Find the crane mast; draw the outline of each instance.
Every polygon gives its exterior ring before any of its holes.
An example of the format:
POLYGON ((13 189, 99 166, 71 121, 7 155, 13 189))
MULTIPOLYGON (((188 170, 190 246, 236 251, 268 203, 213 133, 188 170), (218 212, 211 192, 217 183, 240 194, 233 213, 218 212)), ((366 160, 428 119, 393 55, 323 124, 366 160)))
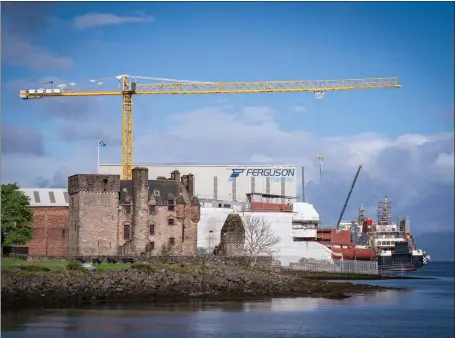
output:
POLYGON ((199 94, 229 94, 252 93, 314 92, 316 99, 322 99, 325 91, 343 91, 365 89, 400 88, 397 77, 332 80, 304 80, 282 81, 240 82, 203 82, 171 80, 174 83, 138 83, 136 79, 155 79, 138 76, 121 75, 116 77, 121 83, 121 90, 101 90, 87 91, 66 89, 66 85, 60 85, 60 88, 52 89, 32 89, 20 90, 19 95, 20 99, 38 99, 51 97, 110 96, 122 96, 122 179, 127 180, 132 179, 133 155, 133 95, 139 95, 199 94))

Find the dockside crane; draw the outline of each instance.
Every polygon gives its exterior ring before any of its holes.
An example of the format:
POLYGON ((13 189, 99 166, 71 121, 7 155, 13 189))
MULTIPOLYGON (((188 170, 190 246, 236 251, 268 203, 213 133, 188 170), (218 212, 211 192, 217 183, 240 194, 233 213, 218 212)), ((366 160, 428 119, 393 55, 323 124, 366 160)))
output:
MULTIPOLYGON (((301 92, 313 92, 316 99, 322 99, 326 91, 343 91, 365 89, 400 88, 397 77, 332 80, 306 80, 284 81, 240 82, 203 82, 160 79, 140 76, 120 75, 115 77, 120 83, 120 90, 104 90, 100 89, 91 91, 75 90, 74 83, 57 85, 55 89, 51 88, 20 90, 19 95, 21 99, 36 99, 58 97, 105 96, 122 96, 122 179, 130 180, 132 176, 133 156, 133 95, 209 94, 270 93, 301 92), (161 83, 140 83, 136 80, 148 80, 161 81, 161 83)), ((91 80, 92 83, 102 84, 102 81, 91 80)), ((322 162, 322 156, 318 154, 317 159, 322 162)))
POLYGON ((357 180, 360 172, 363 166, 364 165, 359 165, 359 167, 357 171, 355 176, 348 194, 341 212, 337 222, 336 224, 336 228, 337 230, 340 224, 346 208, 347 206, 351 195, 357 180))

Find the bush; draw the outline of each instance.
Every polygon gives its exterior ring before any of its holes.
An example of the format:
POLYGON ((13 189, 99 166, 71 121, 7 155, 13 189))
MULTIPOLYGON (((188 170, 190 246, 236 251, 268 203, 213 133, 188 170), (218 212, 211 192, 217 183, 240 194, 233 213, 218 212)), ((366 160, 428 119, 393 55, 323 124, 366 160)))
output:
POLYGON ((66 269, 69 270, 82 270, 83 268, 83 266, 81 262, 77 261, 71 261, 73 262, 69 262, 66 266, 66 269))
POLYGON ((150 266, 152 265, 144 264, 133 264, 132 263, 131 268, 139 271, 142 271, 150 273, 154 271, 154 267, 150 266))
POLYGON ((26 266, 27 265, 22 265, 20 266, 21 270, 26 271, 33 272, 50 271, 50 269, 49 268, 45 268, 38 266, 34 265, 30 265, 26 266))

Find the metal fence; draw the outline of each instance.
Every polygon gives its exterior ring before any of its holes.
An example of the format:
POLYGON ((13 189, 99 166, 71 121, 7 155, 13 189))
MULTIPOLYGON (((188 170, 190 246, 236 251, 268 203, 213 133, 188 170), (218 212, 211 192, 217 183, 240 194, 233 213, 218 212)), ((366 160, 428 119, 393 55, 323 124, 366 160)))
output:
POLYGON ((347 260, 336 260, 332 261, 320 260, 305 260, 298 263, 291 263, 288 269, 295 270, 314 272, 324 272, 346 274, 380 275, 377 261, 369 261, 347 260))

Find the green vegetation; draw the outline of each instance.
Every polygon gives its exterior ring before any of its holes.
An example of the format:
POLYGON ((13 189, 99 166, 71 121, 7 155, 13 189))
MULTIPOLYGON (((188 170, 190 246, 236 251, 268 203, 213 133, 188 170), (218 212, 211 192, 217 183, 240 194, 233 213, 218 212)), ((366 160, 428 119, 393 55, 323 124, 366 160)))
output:
MULTIPOLYGON (((37 267, 37 271, 41 268, 49 269, 51 271, 74 270, 78 270, 77 265, 82 269, 82 265, 80 262, 54 261, 26 261, 18 259, 8 258, 3 258, 1 261, 1 266, 2 270, 7 270, 16 267, 27 266, 25 267, 37 267)), ((119 270, 131 267, 131 264, 123 264, 119 263, 115 264, 109 264, 105 262, 98 264, 93 264, 93 266, 97 268, 97 272, 101 272, 111 270, 119 270)), ((28 272, 31 268, 27 268, 28 272)))
POLYGON ((66 264, 66 269, 69 270, 82 270, 83 268, 83 264, 81 262, 77 261, 72 261, 66 264))
POLYGON ((211 268, 211 266, 206 264, 199 265, 187 264, 189 265, 183 264, 134 264, 130 267, 133 269, 143 271, 150 273, 160 270, 172 270, 173 272, 184 273, 188 273, 193 271, 202 270, 206 270, 211 268))
POLYGON ((7 246, 24 244, 32 239, 32 230, 31 225, 33 221, 33 212, 30 205, 28 196, 19 190, 19 186, 15 183, 10 184, 1 184, 1 244, 7 246))

